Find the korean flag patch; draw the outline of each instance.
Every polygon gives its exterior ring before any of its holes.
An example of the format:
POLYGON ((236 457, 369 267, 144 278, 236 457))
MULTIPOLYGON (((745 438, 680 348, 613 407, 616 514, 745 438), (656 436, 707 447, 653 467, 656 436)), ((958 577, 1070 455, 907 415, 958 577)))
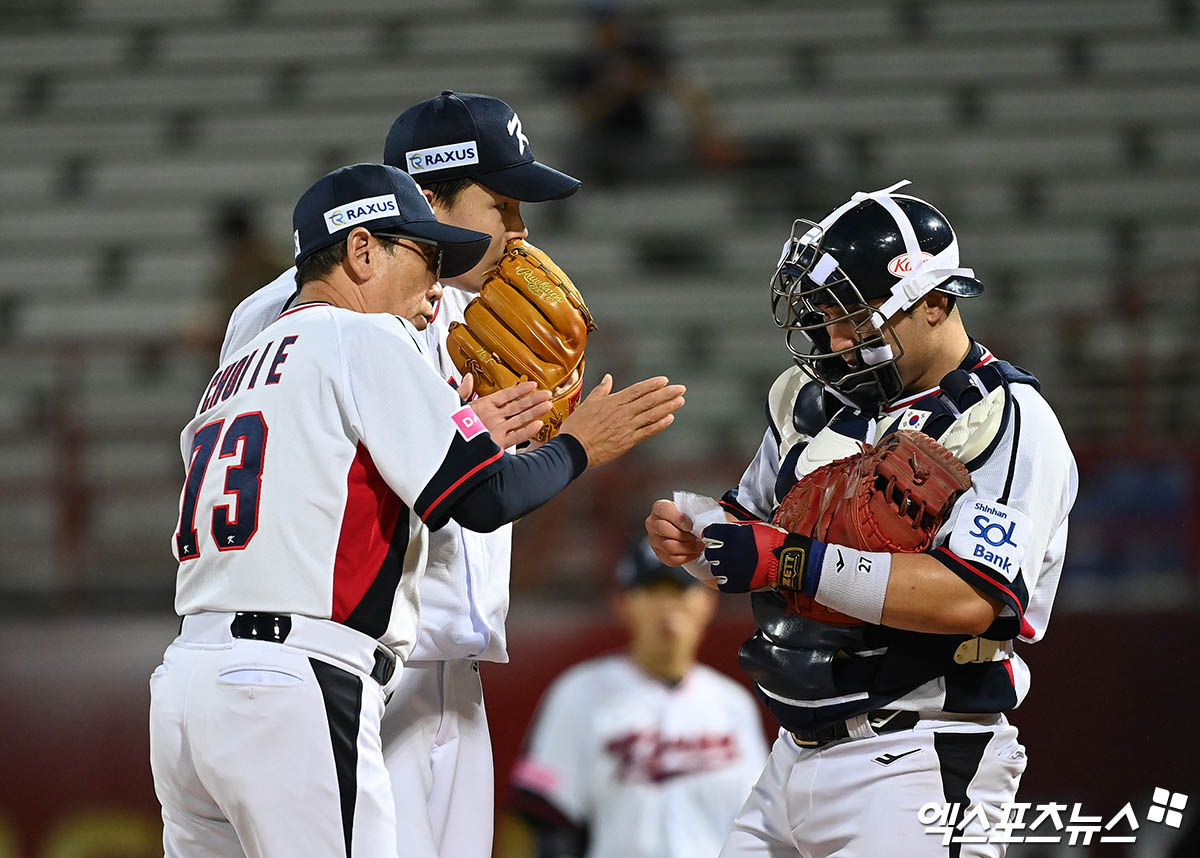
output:
POLYGON ((1032 531, 1031 521, 1026 515, 1013 507, 994 501, 975 500, 963 506, 949 539, 950 550, 969 563, 989 568, 995 571, 1011 582, 1019 572, 1022 559, 1032 531))
POLYGON ((897 429, 908 429, 916 431, 921 431, 931 416, 933 412, 912 409, 910 408, 903 412, 896 424, 897 429))

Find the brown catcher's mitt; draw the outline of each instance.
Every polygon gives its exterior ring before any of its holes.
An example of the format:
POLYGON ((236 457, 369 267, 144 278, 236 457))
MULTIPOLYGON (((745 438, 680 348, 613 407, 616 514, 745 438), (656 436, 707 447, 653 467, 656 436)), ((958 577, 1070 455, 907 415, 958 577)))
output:
MULTIPOLYGON (((773 523, 790 531, 860 550, 896 553, 921 553, 929 548, 958 496, 972 484, 968 470, 952 453, 928 435, 912 430, 900 430, 888 436, 878 445, 853 456, 827 464, 802 478, 787 494, 776 513, 773 523)), ((792 611, 824 622, 847 625, 861 624, 859 620, 822 606, 803 594, 783 592, 792 611)))
POLYGON ((545 424, 536 440, 547 442, 578 403, 582 387, 587 333, 595 328, 590 312, 568 276, 543 251, 521 240, 511 242, 496 268, 489 272, 479 295, 465 307, 465 323, 451 322, 447 337, 447 349, 458 371, 474 375, 476 393, 483 396, 524 380, 532 380, 552 394, 552 410, 543 420, 545 424))

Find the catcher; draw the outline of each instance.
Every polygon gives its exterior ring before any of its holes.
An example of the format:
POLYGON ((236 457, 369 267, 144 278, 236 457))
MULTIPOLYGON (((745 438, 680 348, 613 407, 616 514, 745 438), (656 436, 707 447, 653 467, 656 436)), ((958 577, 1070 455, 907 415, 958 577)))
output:
POLYGON ((724 846, 721 856, 896 856, 1003 855, 1004 838, 992 839, 1025 767, 1024 751, 1005 715, 1026 697, 1030 673, 1013 644, 1038 642, 1045 632, 1063 560, 1069 512, 1076 494, 1076 465, 1061 429, 1032 374, 998 359, 966 334, 958 304, 984 289, 970 269, 960 267, 958 241, 945 216, 924 200, 896 193, 901 184, 880 191, 858 194, 818 222, 796 220, 770 285, 773 312, 796 364, 777 379, 768 396, 769 427, 753 462, 716 510, 691 509, 695 521, 671 501, 657 500, 646 524, 655 553, 667 564, 683 565, 724 592, 750 592, 758 632, 741 647, 740 662, 782 728, 766 767, 724 846))

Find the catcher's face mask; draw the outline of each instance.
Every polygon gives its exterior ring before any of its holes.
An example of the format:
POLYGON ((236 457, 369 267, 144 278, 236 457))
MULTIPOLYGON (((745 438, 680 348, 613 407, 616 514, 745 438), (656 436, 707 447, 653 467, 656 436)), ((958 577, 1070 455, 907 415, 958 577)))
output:
POLYGON ((842 401, 870 413, 899 398, 904 387, 897 365, 905 350, 891 323, 898 313, 909 310, 936 287, 965 296, 982 291, 971 270, 957 268, 958 247, 948 224, 933 207, 914 198, 891 196, 906 181, 879 191, 857 194, 818 223, 803 219, 795 220, 771 282, 771 302, 775 323, 785 330, 785 342, 794 359, 842 401), (912 220, 897 200, 920 215, 912 220))
POLYGON ((794 222, 791 236, 771 284, 772 309, 776 324, 785 330, 785 344, 795 360, 843 401, 870 412, 898 397, 904 388, 896 364, 904 349, 881 310, 870 302, 836 264, 836 259, 820 250, 822 226, 800 218, 794 222))

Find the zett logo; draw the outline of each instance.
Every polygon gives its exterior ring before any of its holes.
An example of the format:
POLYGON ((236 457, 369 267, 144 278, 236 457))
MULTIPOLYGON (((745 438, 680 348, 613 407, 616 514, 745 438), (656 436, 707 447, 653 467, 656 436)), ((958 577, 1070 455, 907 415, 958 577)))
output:
POLYGON ((804 548, 798 547, 789 547, 783 549, 780 554, 778 568, 778 581, 776 586, 782 589, 799 590, 801 586, 806 559, 806 552, 804 548))

